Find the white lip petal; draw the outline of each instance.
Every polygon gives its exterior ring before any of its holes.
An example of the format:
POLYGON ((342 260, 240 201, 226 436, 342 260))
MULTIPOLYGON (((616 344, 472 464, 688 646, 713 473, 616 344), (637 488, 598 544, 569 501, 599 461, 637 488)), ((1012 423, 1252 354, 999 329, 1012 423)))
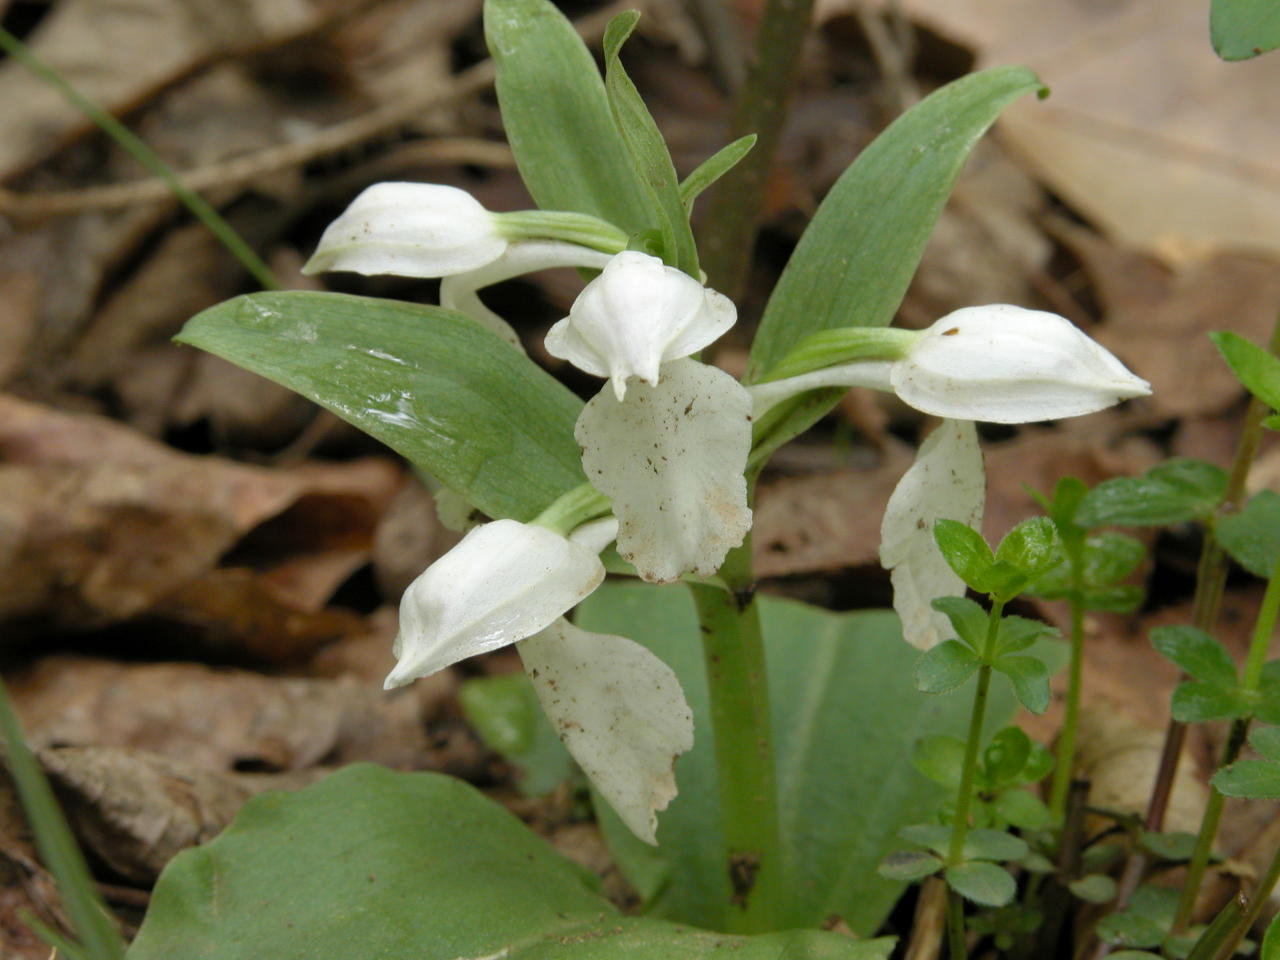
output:
POLYGON ((1067 320, 1054 314, 1007 305, 993 305, 961 309, 941 319, 924 332, 905 358, 894 363, 891 374, 892 387, 903 401, 922 411, 942 417, 1002 423, 1018 423, 1069 417, 1095 412, 1126 399, 1150 394, 1150 384, 1128 371, 1118 359, 1067 320))
POLYGON ((507 248, 507 240, 499 233, 493 216, 466 191, 439 184, 391 182, 375 184, 364 190, 324 232, 316 251, 302 272, 349 271, 368 275, 383 274, 424 278, 443 277, 476 269, 499 258, 507 248))
POLYGON ((751 443, 751 396, 734 378, 716 368, 686 359, 664 364, 658 386, 634 382, 624 403, 606 388, 586 404, 574 432, 583 450, 583 467, 593 486, 613 499, 613 511, 619 522, 618 551, 648 582, 669 582, 690 571, 706 577, 715 574, 728 550, 742 542, 752 522, 743 475, 751 443))
POLYGON ((901 618, 904 640, 925 651, 953 635, 949 620, 930 605, 937 597, 964 594, 965 584, 947 563, 934 541, 933 527, 938 519, 949 519, 979 528, 985 502, 985 479, 982 456, 973 422, 946 420, 922 442, 915 461, 901 479, 890 498, 882 521, 880 555, 882 565, 891 571, 895 609, 901 618))
POLYGON ((471 530, 454 548, 434 563, 408 587, 401 601, 399 630, 393 650, 399 662, 383 684, 389 690, 438 671, 462 659, 505 646, 538 632, 590 594, 603 581, 604 569, 596 553, 545 528, 500 519, 471 530))
POLYGON ((545 712, 575 760, 628 827, 643 841, 656 845, 656 812, 665 809, 677 792, 673 768, 675 758, 693 747, 693 716, 674 671, 643 646, 620 636, 588 633, 560 618, 541 632, 519 643, 517 648, 545 712))
POLYGON ((595 376, 609 377, 619 400, 624 399, 631 377, 656 386, 661 365, 696 352, 722 335, 736 321, 736 310, 731 301, 655 258, 635 251, 625 251, 613 257, 600 275, 587 285, 572 306, 569 316, 556 323, 545 338, 548 352, 595 376))
POLYGON ((463 312, 485 327, 497 333, 518 349, 523 350, 518 337, 507 322, 483 304, 477 293, 480 289, 516 277, 546 269, 562 267, 578 267, 601 270, 610 260, 610 255, 575 244, 547 240, 517 242, 510 244, 501 256, 477 269, 446 277, 441 281, 440 306, 463 312))

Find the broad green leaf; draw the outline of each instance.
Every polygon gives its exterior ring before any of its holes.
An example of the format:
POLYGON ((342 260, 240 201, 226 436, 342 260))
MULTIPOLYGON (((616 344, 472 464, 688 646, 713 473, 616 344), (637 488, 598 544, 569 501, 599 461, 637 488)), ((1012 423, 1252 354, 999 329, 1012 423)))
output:
POLYGON ((1102 874, 1090 874, 1071 882, 1068 887, 1072 894, 1088 903, 1105 904, 1116 898, 1116 882, 1112 877, 1102 874))
POLYGON ((1280 46, 1280 6, 1273 0, 1211 0, 1210 35, 1215 52, 1223 59, 1229 61, 1247 60, 1280 46))
MULTIPOLYGON (((892 322, 939 215, 973 146, 1008 104, 1042 86, 1034 74, 1022 67, 999 67, 971 74, 941 88, 899 117, 859 155, 828 193, 792 255, 768 303, 752 348, 747 382, 760 381, 797 343, 816 331, 845 326, 884 326, 892 322)), ((756 434, 770 449, 808 428, 831 408, 844 391, 817 391, 779 405, 757 424, 756 434)))
MULTIPOLYGON (((781 922, 795 926, 817 926, 834 913, 844 918, 855 932, 869 936, 879 928, 904 886, 875 874, 878 863, 901 845, 895 836, 902 826, 931 819, 950 794, 913 770, 910 758, 915 741, 933 735, 965 736, 972 696, 933 697, 915 691, 911 677, 917 652, 902 642, 897 619, 889 612, 831 613, 797 603, 763 596, 761 603, 775 732, 782 825, 797 889, 813 892, 795 901, 781 922)), ((629 636, 652 650, 676 671, 695 714, 695 747, 675 763, 680 793, 659 819, 657 850, 638 842, 607 810, 601 812, 606 838, 623 873, 650 899, 650 914, 680 920, 716 915, 718 898, 728 893, 720 858, 721 836, 703 659, 691 599, 683 588, 606 583, 579 608, 578 624, 586 629, 629 636), (670 865, 664 880, 655 869, 661 861, 670 865)), ((987 716, 992 730, 1009 722, 1014 705, 1006 690, 992 689, 987 716)))
POLYGON ((983 770, 989 782, 994 785, 1013 782, 1022 772, 1031 754, 1032 742, 1027 734, 1016 726, 1004 727, 997 733, 983 752, 983 770))
POLYGON ((526 796, 541 796, 549 793, 573 774, 576 765, 543 712, 531 683, 523 671, 472 678, 459 687, 458 698, 466 718, 487 745, 515 766, 519 772, 518 786, 526 796))
POLYGON ((1001 907, 1011 902, 1016 892, 1015 881, 1006 870, 992 863, 980 861, 961 864, 947 869, 945 875, 948 885, 963 897, 982 906, 1001 907))
POLYGON ((749 134, 734 141, 722 148, 694 169, 679 185, 679 196, 687 213, 701 193, 711 186, 740 162, 755 145, 757 138, 756 134, 749 134))
POLYGON ((401 773, 363 764, 343 769, 299 793, 270 793, 251 800, 222 835, 209 844, 182 853, 166 868, 157 886, 145 922, 128 954, 129 960, 240 960, 245 957, 269 957, 273 960, 443 960, 499 956, 507 960, 694 960, 721 952, 752 960, 776 960, 780 956, 822 960, 884 960, 893 941, 859 941, 811 930, 747 937, 727 936, 656 920, 624 916, 589 886, 582 869, 562 858, 508 812, 463 782, 435 773, 401 773))
POLYGON ((989 614, 979 604, 966 597, 948 596, 934 599, 930 605, 947 616, 957 633, 959 640, 968 646, 976 653, 983 648, 989 621, 989 614))
POLYGON ((1272 726, 1256 727, 1250 732, 1249 739, 1250 745, 1265 759, 1276 761, 1280 761, 1280 727, 1272 726))
POLYGON ((1176 686, 1171 701, 1171 713, 1174 719, 1182 723, 1195 723, 1246 716, 1252 712, 1251 705, 1242 695, 1238 688, 1225 688, 1198 681, 1186 681, 1176 686))
POLYGON ((1150 640, 1159 653, 1191 676, 1217 687, 1233 689, 1238 681, 1235 663, 1222 644, 1201 629, 1187 625, 1157 627, 1151 631, 1150 640))
MULTIPOLYGON (((1019 785, 1025 785, 1037 783, 1045 778, 1052 770, 1055 764, 1054 755, 1042 744, 1032 741, 1032 747, 1026 764, 1021 774, 1015 782, 1019 785)), ((1037 656, 1047 660, 1052 671, 1058 671, 1066 661, 1065 644, 1056 643, 1051 646, 1041 645, 1037 650, 1037 656), (1059 659, 1055 662, 1051 657, 1056 650, 1059 659)))
POLYGON ((638 178, 648 191, 650 206, 658 215, 665 261, 696 278, 700 276, 697 253, 686 209, 683 203, 678 179, 665 142, 646 106, 624 70, 619 57, 621 47, 634 29, 641 13, 635 10, 616 14, 607 27, 603 42, 606 67, 605 85, 610 107, 617 127, 628 150, 638 178))
POLYGON ((962 856, 967 860, 1015 861, 1024 857, 1029 851, 1027 842, 1004 831, 988 829, 973 829, 966 835, 962 856))
POLYGON ((887 856, 877 868, 879 875, 887 879, 908 883, 921 879, 939 871, 943 866, 943 862, 938 856, 918 851, 898 851, 887 856))
POLYGON ((1054 551, 1058 543, 1055 527, 1052 521, 1045 517, 1037 517, 1020 522, 1006 534, 995 551, 995 560, 999 563, 1007 564, 1017 569, 1028 579, 1034 579, 1062 561, 1062 557, 1054 551))
POLYGON ((496 67, 496 86, 505 130, 523 180, 536 203, 543 209, 573 211, 595 215, 635 235, 656 227, 643 184, 638 179, 625 144, 614 123, 605 88, 593 58, 571 24, 549 0, 485 0, 484 33, 496 67))
POLYGON ((1280 410, 1280 358, 1233 332, 1210 333, 1211 338, 1236 376, 1251 393, 1273 410, 1280 410))
POLYGON ((912 762, 918 771, 945 789, 953 791, 958 787, 961 779, 965 749, 965 743, 957 738, 943 735, 936 735, 921 738, 912 749, 912 762))
POLYGON ((917 690, 931 694, 946 693, 961 685, 975 673, 981 664, 980 659, 966 646, 955 640, 948 640, 925 652, 916 663, 914 674, 917 690))
POLYGON ((924 847, 940 855, 946 855, 950 845, 952 833, 952 827, 936 824, 914 824, 904 827, 898 831, 898 838, 906 842, 924 847))
POLYGON ((1141 837, 1141 845, 1158 857, 1172 861, 1180 861, 1189 860, 1193 853, 1197 838, 1194 834, 1183 832, 1170 832, 1160 833, 1144 832, 1141 837))
POLYGON ((1050 700, 1049 678, 1050 674, 1048 666, 1036 656, 1003 656, 993 664, 994 668, 1005 675, 1011 682, 1017 699, 1032 713, 1041 714, 1047 710, 1050 700))
POLYGON ((1086 495, 1077 514, 1077 522, 1088 527, 1104 525, 1159 526, 1184 522, 1205 517, 1217 508, 1226 490, 1227 474, 1220 468, 1207 462, 1190 459, 1172 459, 1156 465, 1143 476, 1114 478, 1101 483, 1086 495))
POLYGON ((937 521, 933 531, 936 544, 950 567, 969 586, 982 592, 987 592, 980 584, 985 584, 990 568, 995 561, 994 555, 980 533, 963 523, 943 518, 937 521))
POLYGON ((1270 579, 1280 563, 1280 494, 1265 489, 1249 500, 1240 512, 1219 518, 1215 530, 1218 542, 1234 559, 1253 574, 1263 579, 1270 579))
POLYGON ((1272 760, 1242 760, 1221 769, 1212 777, 1212 783, 1223 795, 1248 799, 1280 799, 1280 763, 1272 760))
POLYGON ((997 654, 1009 654, 1019 652, 1028 648, 1040 638, 1049 636, 1056 637, 1060 633, 1056 628, 1042 622, 1013 615, 1001 617, 997 641, 997 654))
POLYGON ((463 315, 439 307, 329 293, 275 292, 240 296, 203 311, 188 322, 176 340, 208 351, 298 392, 386 444, 492 517, 530 520, 563 493, 585 481, 573 430, 582 402, 525 356, 463 315))
POLYGON ((993 800, 993 808, 996 814, 1011 825, 1023 830, 1039 830, 1047 828, 1052 822, 1052 816, 1048 808, 1040 798, 1028 790, 1020 788, 1004 790, 993 800))

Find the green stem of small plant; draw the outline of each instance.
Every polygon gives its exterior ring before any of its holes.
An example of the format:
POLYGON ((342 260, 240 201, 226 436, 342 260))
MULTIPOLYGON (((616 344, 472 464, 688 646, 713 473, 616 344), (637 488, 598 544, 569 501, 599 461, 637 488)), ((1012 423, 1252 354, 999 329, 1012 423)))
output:
POLYGON ((189 209, 265 289, 279 289, 279 284, 270 269, 257 254, 204 198, 186 186, 168 165, 138 137, 111 114, 79 92, 57 71, 34 54, 13 34, 0 26, 0 47, 33 74, 57 90, 74 106, 115 141, 140 164, 169 187, 175 197, 189 209))
POLYGON ((947 922, 949 953, 950 960, 966 960, 967 954, 967 947, 963 900, 959 894, 952 890, 948 892, 947 907, 947 922))
POLYGON ((784 887, 771 716, 763 639, 751 569, 750 538, 740 547, 730 552, 719 574, 729 588, 690 584, 701 626, 725 836, 725 867, 729 883, 729 900, 724 925, 730 932, 753 933, 775 929, 780 917, 784 887))
POLYGON ((1084 643, 1084 611, 1082 572, 1083 557, 1071 554, 1067 559, 1071 566, 1072 588, 1068 598, 1070 613, 1070 657, 1068 686, 1063 724, 1058 740, 1054 773, 1050 793, 1050 810, 1055 824, 1062 824, 1065 815, 1067 799, 1072 779, 1083 677, 1084 643))
POLYGON ((982 653, 982 665, 979 669, 966 745, 951 834, 948 859, 952 864, 961 862, 964 844, 968 831, 968 824, 978 757, 992 671, 990 664, 994 656, 1004 602, 993 601, 982 653))
MULTIPOLYGON (((1195 847, 1189 864, 1173 926, 1175 932, 1181 932, 1189 923, 1210 857, 1220 823, 1224 802, 1223 796, 1213 785, 1200 826, 1195 847)), ((1277 620, 1280 615, 1280 565, 1277 565, 1267 585, 1247 655, 1240 687, 1246 695, 1258 691, 1277 620)), ((1220 768, 1234 763, 1246 742, 1251 717, 1233 719, 1220 763, 1220 768)))
POLYGON ((1267 907, 1270 897, 1280 879, 1280 848, 1277 848, 1266 872, 1250 895, 1247 908, 1243 917, 1223 944, 1216 955, 1219 960, 1227 960, 1235 954, 1241 940, 1256 924, 1267 907))

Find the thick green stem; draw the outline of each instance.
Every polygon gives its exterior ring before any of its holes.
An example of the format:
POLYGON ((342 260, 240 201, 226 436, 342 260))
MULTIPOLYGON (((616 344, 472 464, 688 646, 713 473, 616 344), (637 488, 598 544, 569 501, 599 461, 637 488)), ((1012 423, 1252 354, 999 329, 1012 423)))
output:
POLYGON ((784 875, 781 851, 771 720, 764 647, 751 571, 749 540, 729 554, 720 572, 729 589, 695 584, 691 586, 700 621, 709 692, 725 841, 725 867, 729 879, 730 899, 724 925, 732 932, 759 932, 775 929, 780 917, 784 875))
POLYGON ((813 0, 768 0, 756 39, 753 63, 749 64, 747 80, 736 97, 732 126, 735 137, 754 132, 759 137, 753 150, 713 188, 700 247, 709 284, 736 301, 743 290, 766 193, 767 179, 786 116, 787 102, 799 64, 804 39, 808 30, 813 0))
MULTIPOLYGON (((1212 785, 1211 791, 1184 882, 1173 929, 1179 933, 1189 923, 1210 857, 1220 823, 1225 797, 1212 785)), ((1241 686, 1246 695, 1258 691, 1280 608, 1280 564, 1278 564, 1267 585, 1247 655, 1241 686)), ((1251 717, 1233 719, 1219 768, 1232 764, 1238 757, 1246 741, 1251 717)))
POLYGON ((279 285, 270 269, 257 254, 203 197, 185 185, 155 152, 111 114, 83 95, 63 78, 61 74, 37 57, 14 35, 0 27, 0 47, 32 73, 58 91, 67 100, 113 139, 141 165, 166 184, 178 200, 217 237, 224 246, 265 289, 278 289, 279 285))
POLYGON ((949 953, 950 960, 966 960, 967 954, 967 948, 963 901, 960 895, 953 891, 949 891, 947 899, 947 922, 949 953))
POLYGON ((983 663, 979 670, 956 804, 949 849, 949 862, 958 863, 962 860, 963 845, 966 838, 979 750, 992 670, 990 664, 994 657, 996 643, 1003 606, 1003 602, 993 601, 982 654, 983 663))
POLYGON ((1080 570, 1073 557, 1073 589, 1069 598, 1070 610, 1070 655, 1069 678, 1063 725, 1058 739, 1054 774, 1050 794, 1050 810, 1055 823, 1061 824, 1064 818, 1074 765, 1083 675, 1084 643, 1083 632, 1084 606, 1080 581, 1080 570))

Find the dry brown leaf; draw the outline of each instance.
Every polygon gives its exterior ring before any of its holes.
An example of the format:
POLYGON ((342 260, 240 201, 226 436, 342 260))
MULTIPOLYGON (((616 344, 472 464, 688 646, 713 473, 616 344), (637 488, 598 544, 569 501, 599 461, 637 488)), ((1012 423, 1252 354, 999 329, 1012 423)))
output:
POLYGON ((57 792, 73 829, 87 849, 127 882, 140 887, 150 887, 169 860, 184 849, 211 840, 224 829, 247 799, 266 789, 296 789, 313 782, 327 772, 319 769, 283 774, 246 774, 211 771, 184 760, 135 749, 97 746, 43 749, 38 755, 57 792))
POLYGON ((12 694, 34 746, 114 746, 146 750, 214 771, 297 771, 315 766, 367 761, 407 770, 432 767, 436 759, 424 725, 422 701, 415 693, 387 694, 376 686, 351 678, 283 678, 193 664, 127 664, 81 657, 50 657, 13 676, 12 694))
POLYGON ((438 520, 434 498, 420 483, 412 480, 406 482, 381 519, 377 530, 372 558, 377 581, 385 596, 397 600, 408 585, 434 561, 459 541, 460 535, 443 527, 438 520))
POLYGON ((1103 322, 1092 334, 1153 386, 1153 397, 1145 402, 1165 416, 1221 413, 1236 402, 1243 391, 1207 336, 1208 332, 1227 328, 1259 343, 1269 336, 1280 300, 1280 262, 1223 253, 1174 273, 1147 255, 1117 247, 1085 229, 1055 219, 1050 230, 1079 258, 1095 287, 1104 312, 1103 322))
MULTIPOLYGON (((76 89, 112 112, 133 108, 164 86, 220 54, 276 45, 318 27, 339 10, 341 5, 314 0, 264 0, 231 4, 210 0, 128 0, 65 0, 54 6, 27 43, 76 89)), ((62 142, 91 128, 91 122, 59 93, 11 58, 0 65, 0 102, 6 103, 5 136, 0 139, 0 180, 6 180, 39 161, 62 142)))
MULTIPOLYGON (((1048 101, 1020 101, 1004 113, 999 127, 1002 138, 1058 194, 1116 238, 1176 261, 1222 249, 1280 252, 1280 132, 1274 123, 1273 91, 1280 85, 1280 59, 1264 57, 1245 63, 1222 63, 1210 48, 1203 0, 1045 0, 1032 4, 1016 0, 903 0, 902 7, 923 25, 975 52, 978 67, 1016 63, 1029 65, 1053 91, 1048 101)), ((820 4, 819 19, 847 11, 863 0, 832 0, 820 4)))

